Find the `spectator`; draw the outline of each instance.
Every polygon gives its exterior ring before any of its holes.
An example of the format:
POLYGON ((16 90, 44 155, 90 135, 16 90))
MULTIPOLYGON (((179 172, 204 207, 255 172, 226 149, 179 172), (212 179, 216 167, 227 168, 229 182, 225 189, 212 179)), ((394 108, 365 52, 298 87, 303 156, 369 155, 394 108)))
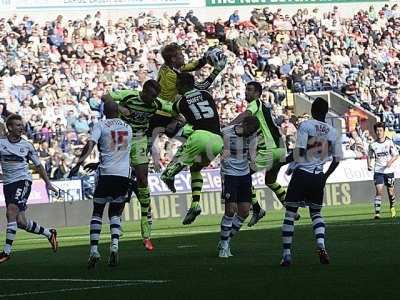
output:
POLYGON ((233 14, 230 15, 228 21, 228 25, 231 26, 232 26, 232 25, 236 27, 237 25, 238 27, 240 23, 239 10, 234 10, 233 14))

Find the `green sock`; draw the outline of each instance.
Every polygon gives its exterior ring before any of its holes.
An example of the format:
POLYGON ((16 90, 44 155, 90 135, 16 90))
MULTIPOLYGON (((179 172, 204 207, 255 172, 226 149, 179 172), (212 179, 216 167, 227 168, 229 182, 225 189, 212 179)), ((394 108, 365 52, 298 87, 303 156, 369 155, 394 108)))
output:
POLYGON ((170 179, 174 178, 176 174, 177 174, 185 168, 185 165, 177 161, 172 161, 167 167, 162 174, 162 177, 166 177, 166 178, 170 179))
POLYGON ((199 172, 191 172, 191 181, 192 195, 192 199, 191 208, 193 208, 199 206, 199 202, 200 200, 202 187, 203 183, 203 179, 201 173, 199 172))
POLYGON ((286 189, 282 187, 279 183, 275 182, 274 183, 268 184, 266 184, 275 194, 281 203, 283 203, 285 199, 286 193, 286 189))
POLYGON ((141 230, 142 238, 146 239, 150 238, 151 232, 151 227, 148 221, 147 217, 150 205, 150 200, 151 202, 149 187, 139 187, 138 190, 138 199, 140 203, 141 207, 141 230))
POLYGON ((256 193, 254 188, 252 185, 252 196, 251 201, 252 205, 253 213, 259 213, 261 208, 259 203, 258 202, 256 195, 256 193))

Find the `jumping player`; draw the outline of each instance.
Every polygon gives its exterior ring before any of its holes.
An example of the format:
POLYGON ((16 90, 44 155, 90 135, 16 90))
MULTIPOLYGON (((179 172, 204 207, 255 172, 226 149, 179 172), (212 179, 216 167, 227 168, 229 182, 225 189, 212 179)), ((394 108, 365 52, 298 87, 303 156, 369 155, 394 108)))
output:
POLYGON ((312 104, 311 112, 314 119, 302 122, 297 133, 296 147, 294 155, 293 172, 291 180, 289 184, 285 201, 285 205, 286 211, 282 227, 283 257, 281 262, 281 266, 290 266, 292 262, 292 256, 291 251, 294 228, 294 221, 299 207, 308 206, 316 240, 317 253, 321 264, 329 264, 330 260, 325 247, 325 224, 321 214, 321 209, 323 205, 324 190, 327 178, 333 173, 339 164, 341 157, 341 146, 340 137, 337 137, 336 130, 331 126, 325 123, 326 115, 328 111, 328 104, 323 98, 316 98, 312 104), (332 156, 332 161, 326 173, 323 172, 323 166, 332 156))
POLYGON ((223 142, 221 135, 219 115, 213 97, 206 91, 195 89, 194 77, 187 73, 181 73, 177 75, 177 88, 181 98, 176 101, 173 106, 174 111, 183 115, 188 123, 193 126, 193 132, 183 146, 180 152, 176 154, 172 161, 162 173, 161 178, 172 192, 176 192, 174 184, 174 177, 187 166, 190 166, 192 193, 192 203, 183 221, 184 225, 191 224, 201 212, 201 208, 199 203, 203 183, 203 179, 200 172, 202 168, 208 165, 222 150, 223 142))
POLYGON ((392 219, 396 216, 395 201, 395 180, 393 164, 399 156, 398 150, 391 139, 385 137, 385 124, 380 122, 374 125, 374 130, 377 137, 376 141, 370 144, 368 154, 368 171, 373 171, 372 163, 375 159, 374 170, 374 181, 376 190, 376 194, 374 199, 375 215, 374 219, 380 219, 381 204, 384 191, 384 184, 387 188, 391 214, 392 219))
POLYGON ((160 92, 160 86, 158 82, 154 80, 147 80, 143 86, 143 90, 139 92, 135 90, 122 90, 108 94, 103 97, 103 102, 113 101, 118 102, 121 118, 131 126, 133 137, 130 162, 135 171, 138 187, 138 197, 141 207, 141 231, 144 245, 147 250, 152 251, 154 247, 150 238, 151 234, 151 227, 149 223, 148 217, 150 206, 150 193, 148 185, 148 167, 149 159, 147 154, 148 142, 146 132, 148 130, 150 118, 153 117, 158 110, 172 113, 172 103, 161 100, 157 98, 160 92))
MULTIPOLYGON (((260 83, 253 81, 246 84, 245 98, 248 103, 247 110, 238 116, 231 124, 240 123, 246 116, 254 116, 258 119, 260 126, 258 133, 257 154, 254 166, 252 172, 265 170, 265 183, 275 194, 282 203, 285 199, 286 191, 276 180, 281 166, 291 161, 286 156, 286 149, 285 145, 281 140, 281 135, 272 118, 271 111, 260 99, 263 90, 260 83)), ((256 198, 256 195, 253 189, 252 200, 253 214, 248 226, 254 226, 259 220, 265 216, 265 210, 261 208, 256 198)))
POLYGON ((256 117, 249 116, 244 118, 241 124, 233 125, 226 127, 222 130, 224 142, 224 149, 221 158, 222 197, 225 205, 225 213, 221 221, 221 226, 219 248, 219 258, 226 258, 232 256, 231 251, 230 242, 233 237, 240 229, 243 223, 249 214, 251 204, 252 192, 252 179, 249 164, 254 157, 256 148, 256 136, 255 134, 259 127, 259 123, 256 117))
POLYGON ((26 218, 25 212, 27 208, 27 201, 31 192, 32 180, 32 176, 29 170, 29 163, 32 162, 40 176, 45 181, 47 190, 57 193, 58 191, 50 182, 45 170, 41 164, 36 150, 33 145, 22 137, 24 130, 24 124, 21 116, 17 115, 11 115, 7 118, 6 125, 8 132, 5 137, 0 139, 0 161, 3 173, 3 189, 6 205, 7 226, 6 235, 6 240, 4 248, 0 255, 0 264, 10 259, 13 242, 18 228, 23 229, 28 232, 45 236, 49 241, 54 252, 58 250, 57 234, 56 230, 43 227, 35 221, 26 218))
POLYGON ((119 118, 118 107, 116 103, 108 101, 104 106, 104 112, 107 120, 102 120, 95 124, 91 132, 91 137, 85 146, 75 167, 72 168, 70 174, 76 173, 97 144, 100 152, 100 164, 98 168, 98 175, 93 200, 93 211, 90 226, 90 253, 88 263, 88 269, 94 268, 100 259, 100 254, 98 250, 98 246, 102 225, 102 219, 104 210, 106 203, 109 203, 108 214, 110 223, 111 241, 109 262, 109 266, 114 266, 118 265, 118 250, 121 222, 120 215, 125 202, 129 187, 129 157, 131 148, 132 130, 130 126, 119 118))

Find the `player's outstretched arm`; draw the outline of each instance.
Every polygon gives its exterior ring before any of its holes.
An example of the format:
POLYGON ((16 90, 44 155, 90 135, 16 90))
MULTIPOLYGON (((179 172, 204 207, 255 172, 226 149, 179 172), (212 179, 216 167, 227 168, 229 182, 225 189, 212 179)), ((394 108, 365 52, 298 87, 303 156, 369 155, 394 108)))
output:
POLYGON ((222 57, 220 59, 213 62, 213 66, 214 68, 211 74, 202 82, 196 83, 195 85, 197 89, 202 90, 208 90, 213 83, 216 78, 219 74, 225 67, 227 62, 226 56, 224 55, 222 55, 222 57))
POLYGON ((244 119, 249 116, 252 116, 253 115, 250 111, 246 110, 247 111, 240 113, 234 120, 233 119, 229 125, 233 125, 240 124, 243 120, 244 119))
POLYGON ((372 165, 373 157, 373 151, 371 147, 371 145, 369 145, 368 153, 367 157, 367 161, 368 171, 372 171, 373 167, 372 165))
POLYGON ((336 169, 339 165, 339 159, 337 157, 333 157, 333 159, 324 177, 325 181, 326 183, 326 181, 329 177, 336 169))
POLYGON ((196 71, 200 69, 206 65, 207 63, 206 55, 205 57, 204 55, 201 59, 189 62, 190 63, 185 64, 181 67, 181 71, 186 72, 191 72, 196 71))
POLYGON ((109 102, 110 101, 116 102, 118 105, 119 112, 126 117, 130 116, 131 113, 130 110, 122 105, 121 104, 121 103, 126 96, 132 93, 132 90, 120 90, 120 91, 107 94, 103 96, 102 96, 101 100, 105 103, 109 102))
POLYGON ((49 191, 52 191, 56 193, 58 192, 57 188, 56 188, 52 185, 44 168, 42 165, 43 164, 39 164, 35 166, 36 170, 39 174, 41 178, 45 181, 46 187, 49 191))
POLYGON ((96 144, 93 140, 89 140, 84 147, 76 165, 71 169, 69 174, 68 177, 70 178, 74 176, 78 173, 80 167, 83 163, 89 156, 94 148, 96 144))

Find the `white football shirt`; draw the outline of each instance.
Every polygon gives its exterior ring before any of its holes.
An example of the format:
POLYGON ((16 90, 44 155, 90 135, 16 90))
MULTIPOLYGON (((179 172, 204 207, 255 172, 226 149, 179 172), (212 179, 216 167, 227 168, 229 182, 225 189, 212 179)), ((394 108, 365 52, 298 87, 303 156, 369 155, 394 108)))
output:
POLYGON ((341 145, 341 137, 337 135, 336 129, 328 124, 313 119, 311 120, 307 120, 301 123, 297 133, 296 148, 306 149, 306 153, 305 160, 295 156, 296 167, 308 172, 317 174, 323 172, 323 165, 333 157, 340 159, 342 158, 341 145))
POLYGON ((100 164, 99 169, 100 175, 112 175, 116 176, 129 177, 130 157, 132 134, 132 130, 130 126, 119 118, 110 119, 102 120, 95 124, 92 130, 90 139, 98 144, 100 153, 100 164))
POLYGON ((5 185, 22 180, 32 181, 32 176, 29 170, 29 162, 31 162, 36 166, 40 165, 40 161, 36 150, 32 144, 26 140, 22 138, 19 142, 14 143, 9 141, 7 137, 0 139, 0 159, 3 175, 3 182, 5 185))
POLYGON ((390 168, 386 167, 388 162, 395 156, 399 154, 397 149, 395 145, 391 139, 386 138, 384 142, 380 143, 376 141, 370 144, 368 154, 370 158, 374 158, 375 160, 374 173, 381 173, 385 174, 394 173, 394 168, 393 163, 390 168))

